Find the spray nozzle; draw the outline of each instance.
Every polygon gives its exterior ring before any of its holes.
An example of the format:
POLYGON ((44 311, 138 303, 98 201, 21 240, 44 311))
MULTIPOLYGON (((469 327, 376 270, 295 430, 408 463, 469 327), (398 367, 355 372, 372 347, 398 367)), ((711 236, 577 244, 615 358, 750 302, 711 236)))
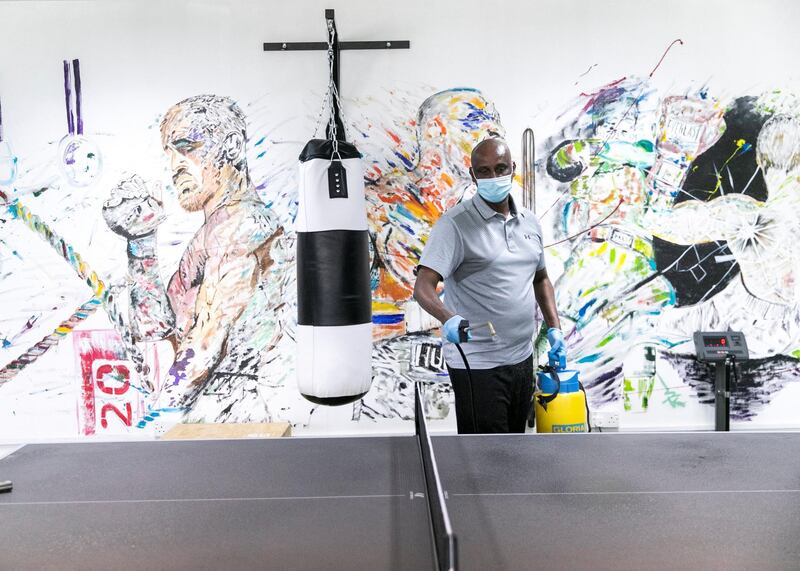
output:
POLYGON ((496 336, 496 332, 492 322, 487 322, 471 326, 468 320, 462 320, 459 325, 458 329, 460 342, 467 342, 492 341, 496 336))

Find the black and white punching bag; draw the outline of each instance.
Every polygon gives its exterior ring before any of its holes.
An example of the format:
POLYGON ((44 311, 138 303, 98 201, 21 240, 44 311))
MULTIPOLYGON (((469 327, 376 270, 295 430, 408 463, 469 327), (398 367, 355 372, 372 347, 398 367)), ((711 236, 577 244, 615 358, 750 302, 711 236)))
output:
POLYGON ((297 276, 298 298, 297 362, 296 367, 299 390, 306 399, 317 404, 340 405, 358 400, 368 392, 371 384, 372 323, 369 254, 369 241, 364 190, 364 171, 360 153, 352 144, 337 140, 335 150, 333 141, 313 139, 307 143, 300 156, 299 205, 296 221, 297 243, 297 276))

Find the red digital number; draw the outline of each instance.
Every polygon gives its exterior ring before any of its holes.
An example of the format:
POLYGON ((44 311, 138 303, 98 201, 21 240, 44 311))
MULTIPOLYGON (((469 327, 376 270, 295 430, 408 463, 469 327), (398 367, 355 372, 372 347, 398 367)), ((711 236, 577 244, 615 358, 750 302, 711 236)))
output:
POLYGON ((114 404, 108 403, 103 406, 101 410, 101 425, 104 429, 108 427, 108 420, 106 419, 106 415, 109 410, 115 413, 126 426, 130 427, 132 424, 132 408, 130 403, 125 403, 125 407, 126 411, 125 416, 114 404))
POLYGON ((100 391, 109 395, 122 395, 126 393, 130 385, 130 370, 124 365, 118 365, 104 364, 97 368, 96 375, 96 384, 100 391), (120 387, 115 388, 106 386, 103 380, 106 376, 112 373, 113 371, 117 372, 124 382, 120 387))

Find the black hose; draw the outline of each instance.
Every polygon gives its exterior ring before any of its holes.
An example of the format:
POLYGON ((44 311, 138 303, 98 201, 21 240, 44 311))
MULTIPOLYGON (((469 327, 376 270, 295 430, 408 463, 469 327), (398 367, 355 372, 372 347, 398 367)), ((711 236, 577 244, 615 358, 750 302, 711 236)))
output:
POLYGON ((459 352, 464 363, 467 374, 467 384, 469 388, 469 394, 471 410, 473 433, 477 434, 478 432, 475 411, 475 407, 473 391, 471 371, 468 361, 459 343, 454 343, 455 346, 459 352))

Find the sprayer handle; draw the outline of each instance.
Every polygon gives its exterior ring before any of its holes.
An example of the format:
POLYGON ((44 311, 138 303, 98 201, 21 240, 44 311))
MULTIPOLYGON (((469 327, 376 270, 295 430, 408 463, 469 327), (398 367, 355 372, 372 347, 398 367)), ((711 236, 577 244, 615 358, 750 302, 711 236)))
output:
POLYGON ((470 325, 468 320, 462 319, 459 324, 458 329, 459 339, 460 343, 464 343, 469 341, 471 337, 470 330, 469 332, 470 325))
POLYGON ((566 356, 563 351, 555 352, 551 350, 548 353, 548 365, 554 369, 558 371, 565 370, 567 366, 566 360, 566 356))

